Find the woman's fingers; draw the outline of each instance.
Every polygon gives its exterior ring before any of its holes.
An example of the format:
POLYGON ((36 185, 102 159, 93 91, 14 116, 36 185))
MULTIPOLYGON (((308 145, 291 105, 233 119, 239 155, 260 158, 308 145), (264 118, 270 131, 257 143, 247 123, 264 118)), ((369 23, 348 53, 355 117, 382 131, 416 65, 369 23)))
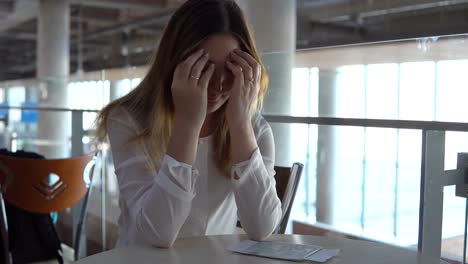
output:
POLYGON ((260 64, 248 53, 243 51, 239 49, 235 49, 237 50, 234 50, 235 54, 236 54, 241 57, 249 64, 252 69, 253 73, 253 78, 257 80, 261 73, 261 71, 260 64))
POLYGON ((215 69, 215 65, 212 63, 210 63, 210 64, 207 69, 207 70, 203 72, 200 79, 199 84, 203 89, 206 89, 208 87, 210 80, 213 75, 215 69))
POLYGON ((231 71, 235 78, 235 83, 236 81, 236 80, 240 82, 239 85, 242 86, 244 85, 244 77, 242 68, 240 66, 236 65, 229 61, 228 62, 227 60, 226 65, 230 71, 231 71))
POLYGON ((252 68, 248 62, 242 57, 236 53, 234 52, 231 53, 231 58, 243 69, 244 81, 246 83, 254 81, 253 69, 252 68))
POLYGON ((192 54, 186 59, 177 66, 175 74, 177 78, 189 78, 193 65, 204 55, 204 51, 205 50, 201 49, 192 54))
POLYGON ((196 84, 200 78, 205 67, 209 59, 209 55, 208 53, 204 53, 204 55, 199 58, 193 66, 190 73, 189 74, 189 78, 192 82, 196 84))
POLYGON ((200 127, 204 120, 206 115, 206 109, 207 99, 206 90, 207 82, 211 77, 214 70, 212 66, 208 69, 205 68, 208 61, 209 57, 203 50, 198 50, 192 54, 178 65, 175 70, 171 88, 175 111, 175 115, 191 123, 195 126, 200 127), (204 84, 204 88, 200 86, 204 84))

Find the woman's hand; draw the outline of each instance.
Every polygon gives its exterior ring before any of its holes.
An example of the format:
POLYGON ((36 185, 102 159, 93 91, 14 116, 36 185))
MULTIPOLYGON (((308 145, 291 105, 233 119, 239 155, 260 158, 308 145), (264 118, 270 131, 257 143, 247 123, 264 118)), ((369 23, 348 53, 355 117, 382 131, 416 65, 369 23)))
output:
POLYGON ((200 130, 205 119, 207 108, 207 87, 215 69, 214 64, 210 63, 208 67, 206 67, 210 55, 201 49, 191 55, 177 66, 175 70, 171 89, 173 101, 175 108, 175 120, 179 121, 193 127, 194 126, 200 130))
POLYGON ((207 89, 209 81, 214 71, 214 64, 207 65, 209 57, 203 50, 199 50, 190 56, 176 67, 171 88, 172 92, 172 97, 175 109, 174 121, 171 133, 171 137, 167 147, 167 154, 178 161, 188 164, 193 164, 196 157, 197 147, 199 134, 206 115, 207 107, 207 89))
MULTIPOLYGON (((233 74, 235 78, 230 92, 230 96, 226 110, 226 119, 230 128, 230 132, 232 159, 233 164, 249 159, 256 148, 258 148, 252 125, 251 117, 253 104, 255 102, 260 86, 260 80, 261 68, 258 62, 249 54, 240 50, 235 50, 231 55, 231 61, 227 61, 227 66, 233 74)), ((239 176, 237 174, 235 178, 239 176)))
POLYGON ((234 76, 234 80, 230 95, 229 101, 226 110, 226 119, 230 128, 249 126, 251 123, 252 106, 257 96, 260 85, 261 68, 258 62, 249 54, 238 49, 235 49, 230 56, 230 61, 227 61, 227 66, 234 76))

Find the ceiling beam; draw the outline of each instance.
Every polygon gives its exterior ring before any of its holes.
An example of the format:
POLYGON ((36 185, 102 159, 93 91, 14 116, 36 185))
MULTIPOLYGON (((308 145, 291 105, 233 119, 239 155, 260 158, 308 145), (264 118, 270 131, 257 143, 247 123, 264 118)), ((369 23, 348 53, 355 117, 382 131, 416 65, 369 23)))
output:
MULTIPOLYGON (((131 57, 135 56, 142 53, 151 53, 155 50, 158 45, 159 37, 154 39, 144 39, 132 40, 127 44, 127 49, 131 57)), ((103 47, 86 50, 83 53, 84 60, 86 63, 91 60, 101 60, 106 56, 110 58, 115 55, 122 58, 122 54, 112 54, 112 45, 104 45, 103 47)), ((29 72, 34 71, 37 66, 35 61, 28 61, 28 64, 18 65, 11 65, 9 68, 8 65, 4 65, 4 68, 11 72, 29 72)), ((73 66, 77 59, 77 54, 73 52, 70 56, 70 61, 73 66)))
MULTIPOLYGON (((156 26, 154 30, 162 29, 162 25, 166 23, 172 14, 175 10, 171 8, 164 11, 159 12, 146 16, 142 18, 131 21, 127 21, 104 29, 89 33, 83 34, 83 40, 93 40, 101 38, 110 36, 120 32, 125 31, 137 30, 142 27, 149 26, 156 26)), ((71 40, 76 42, 76 38, 71 40)))
POLYGON ((36 35, 35 33, 21 32, 0 32, 0 38, 11 39, 18 40, 35 41, 36 39, 36 35))
POLYGON ((16 0, 15 5, 14 12, 10 13, 1 19, 0 28, 0 32, 4 32, 10 29, 14 28, 23 23, 33 19, 37 17, 38 9, 38 0, 16 0))
POLYGON ((10 0, 5 0, 7 1, 0 1, 0 15, 6 15, 12 13, 14 10, 14 1, 10 0))
POLYGON ((381 1, 372 1, 371 5, 368 0, 361 0, 359 1, 348 2, 348 1, 330 5, 326 5, 319 7, 305 7, 298 10, 298 13, 302 15, 307 16, 312 20, 323 22, 341 22, 356 19, 365 19, 369 17, 374 17, 394 14, 408 12, 413 12, 433 8, 453 7, 454 5, 468 4, 468 0, 440 0, 436 1, 432 0, 403 0, 381 1))
POLYGON ((147 3, 142 3, 139 1, 134 0, 130 1, 108 0, 71 0, 71 3, 77 5, 95 7, 99 8, 112 9, 119 9, 141 11, 147 12, 151 12, 162 11, 164 8, 161 1, 154 1, 151 4, 147 3))
POLYGON ((435 36, 441 36, 463 34, 467 33, 466 11, 462 10, 451 10, 447 15, 442 17, 436 16, 432 13, 421 13, 416 16, 400 16, 392 17, 386 20, 373 19, 370 24, 354 32, 349 27, 349 29, 332 26, 328 23, 313 27, 305 23, 298 23, 297 44, 297 49, 325 47, 354 44, 362 44, 366 43, 421 38, 435 36))
POLYGON ((84 17, 80 18, 76 16, 71 16, 71 21, 75 23, 79 23, 80 22, 84 23, 101 27, 108 27, 116 22, 114 21, 116 20, 105 20, 96 18, 84 17))

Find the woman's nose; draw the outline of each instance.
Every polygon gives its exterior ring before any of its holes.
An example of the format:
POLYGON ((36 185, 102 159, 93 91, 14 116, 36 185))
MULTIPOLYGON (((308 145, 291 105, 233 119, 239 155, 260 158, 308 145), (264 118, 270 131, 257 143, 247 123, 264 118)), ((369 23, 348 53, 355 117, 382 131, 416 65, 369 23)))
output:
POLYGON ((224 78, 225 80, 224 74, 216 74, 211 78, 208 89, 212 91, 213 92, 217 91, 220 92, 223 90, 223 84, 224 78))
POLYGON ((219 78, 219 90, 221 91, 225 90, 224 89, 223 85, 225 80, 225 75, 223 74, 221 74, 219 78))

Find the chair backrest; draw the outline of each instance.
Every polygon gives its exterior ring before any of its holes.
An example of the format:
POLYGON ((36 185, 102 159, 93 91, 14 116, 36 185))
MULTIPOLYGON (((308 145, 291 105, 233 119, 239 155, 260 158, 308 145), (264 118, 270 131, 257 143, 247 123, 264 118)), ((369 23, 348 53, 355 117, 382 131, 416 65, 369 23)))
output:
POLYGON ((292 206, 295 196, 302 172, 303 168, 303 164, 299 163, 295 163, 290 167, 285 167, 275 166, 275 172, 276 188, 278 196, 281 201, 282 205, 282 215, 280 223, 276 232, 280 234, 284 234, 287 224, 292 206))
POLYGON ((0 183, 4 191, 4 199, 13 205, 24 210, 36 213, 47 213, 59 211, 70 207, 80 201, 87 193, 91 179, 93 170, 92 169, 95 162, 95 152, 83 156, 64 159, 40 159, 22 158, 0 155, 0 183))
MULTIPOLYGON (((0 154, 0 186, 1 190, 0 195, 0 213, 2 217, 0 221, 3 244, 7 244, 6 249, 8 249, 8 239, 3 236, 8 235, 7 216, 6 211, 4 207, 3 198, 11 204, 18 208, 34 213, 45 213, 56 212, 72 206, 83 200, 78 217, 78 220, 74 243, 75 247, 75 260, 78 260, 81 255, 81 234, 86 212, 88 198, 90 194, 90 187, 97 158, 96 151, 82 156, 64 159, 39 159, 19 157, 14 157, 0 154)), ((8 264, 9 254, 6 256, 8 264)))

